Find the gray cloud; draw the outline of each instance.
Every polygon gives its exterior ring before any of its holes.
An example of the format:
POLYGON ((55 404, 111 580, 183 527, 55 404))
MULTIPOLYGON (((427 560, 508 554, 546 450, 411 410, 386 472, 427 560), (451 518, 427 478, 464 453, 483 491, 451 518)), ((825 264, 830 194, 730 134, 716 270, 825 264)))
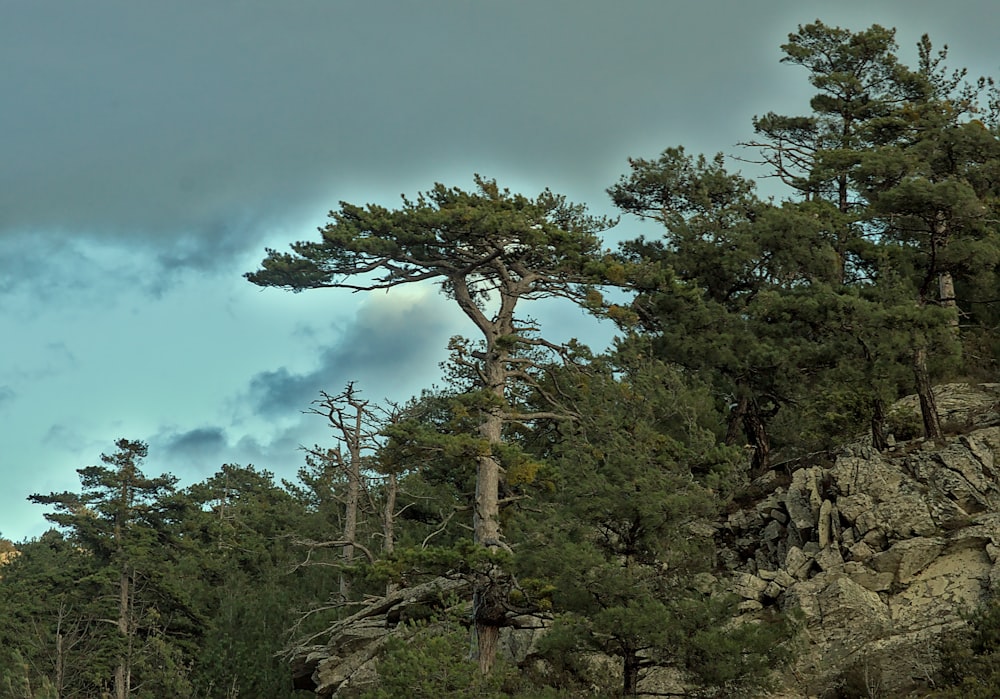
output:
POLYGON ((287 369, 283 367, 277 370, 262 372, 254 376, 250 382, 250 390, 256 412, 263 415, 287 414, 291 411, 305 409, 323 384, 323 374, 329 374, 329 367, 306 374, 293 374, 287 369))
POLYGON ((196 428, 183 432, 164 435, 158 435, 155 439, 169 458, 186 458, 202 456, 207 453, 217 453, 224 450, 227 445, 226 431, 222 428, 213 426, 196 428))
POLYGON ((349 381, 357 381, 360 389, 373 401, 387 396, 397 400, 405 399, 426 385, 426 378, 444 356, 448 336, 465 329, 463 320, 447 301, 430 291, 425 295, 412 296, 400 289, 390 294, 370 296, 362 303, 353 322, 341 331, 339 341, 319 354, 317 367, 309 372, 296 373, 283 368, 259 373, 251 379, 249 390, 250 403, 258 414, 270 417, 293 414, 307 409, 320 391, 337 392, 349 381))
POLYGON ((97 241, 71 235, 67 232, 32 233, 20 231, 0 236, 0 305, 10 307, 16 295, 21 294, 29 302, 14 310, 37 312, 38 303, 60 305, 68 301, 81 305, 105 304, 121 290, 152 292, 163 283, 157 279, 162 275, 150 274, 150 265, 139 250, 131 250, 110 241, 97 241))
MULTIPOLYGON (((718 91, 763 77, 736 74, 727 52, 700 52, 709 27, 673 4, 637 3, 624 7, 576 0, 532 5, 529 16, 503 5, 434 1, 422 3, 295 3, 294 7, 242 0, 187 6, 106 2, 53 9, 40 3, 18 3, 7 9, 0 33, 0 62, 18 68, 0 74, 0 92, 11 107, 0 112, 0 133, 8 135, 0 171, 0 235, 28 230, 140 241, 155 248, 162 266, 209 266, 220 254, 259 245, 260 232, 299 216, 320 216, 340 198, 363 198, 428 187, 436 180, 468 182, 473 169, 540 188, 547 185, 600 205, 632 142, 655 137, 659 148, 674 142, 660 129, 650 134, 650 113, 660 114, 656 121, 708 132, 721 121, 748 115, 698 106, 716 102, 718 91), (666 66, 686 64, 696 51, 701 72, 674 71, 672 91, 685 94, 683 101, 655 88, 666 66), (690 31, 663 43, 660 28, 666 21, 691 24, 690 31), (717 78, 711 92, 703 89, 705 70, 717 78), (601 170, 614 160, 614 170, 604 177, 601 170), (654 46, 659 58, 647 59, 654 46)), ((761 44, 760 39, 730 37, 727 43, 761 44)))
POLYGON ((277 430, 264 441, 252 434, 242 434, 231 440, 232 435, 238 435, 238 428, 225 428, 217 426, 203 426, 180 432, 166 428, 150 438, 150 472, 169 472, 180 477, 182 486, 208 477, 217 472, 226 463, 257 466, 272 471, 279 478, 294 479, 303 459, 300 447, 320 442, 327 438, 327 431, 321 423, 297 419, 290 424, 277 430))
MULTIPOLYGON (((55 231, 147 241, 163 250, 163 264, 206 264, 216 251, 256 244, 245 236, 248 224, 259 230, 295 215, 320 215, 341 196, 362 198, 427 187, 436 179, 469 181, 470 167, 501 178, 515 176, 531 187, 548 185, 595 205, 607 204, 603 191, 625 166, 624 157, 682 142, 694 149, 731 149, 717 134, 748 133, 759 96, 773 96, 776 80, 793 81, 791 70, 778 65, 778 45, 797 23, 811 21, 815 13, 790 0, 766 5, 718 0, 700 6, 658 2, 608 3, 601 0, 554 0, 529 6, 455 1, 344 3, 306 1, 287 4, 234 0, 183 6, 109 1, 54 8, 44 3, 15 3, 6 8, 0 32, 0 63, 17 68, 0 73, 0 91, 8 108, 0 112, 0 133, 6 136, 0 171, 0 232, 55 231)), ((911 46, 922 31, 935 30, 974 60, 989 52, 989 24, 980 22, 981 49, 962 46, 949 37, 983 1, 943 19, 938 2, 913 1, 904 12, 846 0, 834 12, 858 25, 876 21, 914 25, 900 43, 911 46)))

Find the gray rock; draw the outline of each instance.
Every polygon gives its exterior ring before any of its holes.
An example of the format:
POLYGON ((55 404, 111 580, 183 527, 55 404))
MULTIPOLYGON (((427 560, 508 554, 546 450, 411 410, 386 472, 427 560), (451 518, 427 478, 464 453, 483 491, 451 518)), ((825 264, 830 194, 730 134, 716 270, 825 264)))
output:
POLYGON ((789 548, 784 564, 784 568, 791 576, 800 580, 805 580, 813 563, 813 558, 795 546, 789 548))
POLYGON ((939 538, 914 538, 896 543, 888 550, 872 557, 868 564, 876 571, 892 573, 896 582, 903 584, 909 584, 915 576, 935 559, 943 549, 945 544, 944 540, 939 538))
POLYGON ((768 585, 768 582, 755 575, 747 573, 738 573, 732 581, 731 588, 734 593, 745 599, 759 601, 768 585))
POLYGON ((844 561, 838 546, 828 546, 817 553, 815 559, 817 565, 821 571, 828 572, 842 570, 844 565, 844 561))
POLYGON ((819 549, 824 549, 830 545, 833 539, 834 527, 833 519, 836 515, 836 509, 830 500, 824 500, 821 505, 819 512, 817 532, 819 549))
MULTIPOLYGON (((948 425, 963 432, 940 446, 931 442, 909 442, 882 454, 863 441, 845 446, 831 467, 806 465, 796 471, 782 501, 789 520, 783 532, 776 527, 755 529, 761 541, 753 558, 769 577, 761 600, 776 600, 783 609, 799 609, 803 618, 802 652, 790 677, 799 677, 773 693, 776 697, 832 696, 845 671, 862 663, 880 682, 883 696, 905 696, 920 691, 919 679, 930 676, 936 668, 935 646, 942 635, 964 627, 963 613, 993 594, 1000 594, 1000 384, 939 386, 934 390, 948 425), (825 499, 819 499, 818 482, 823 482, 825 499)), ((918 410, 915 396, 893 408, 918 410)), ((768 511, 769 523, 778 524, 780 518, 768 511)))
POLYGON ((894 573, 888 572, 877 572, 870 569, 862 564, 855 562, 849 562, 844 565, 844 570, 853 581, 865 588, 877 592, 883 592, 890 589, 895 579, 894 573))

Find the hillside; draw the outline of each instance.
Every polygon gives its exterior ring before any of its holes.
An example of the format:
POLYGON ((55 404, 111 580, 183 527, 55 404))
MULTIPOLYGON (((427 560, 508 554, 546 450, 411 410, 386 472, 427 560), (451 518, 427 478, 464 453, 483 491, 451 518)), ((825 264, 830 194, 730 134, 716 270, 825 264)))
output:
MULTIPOLYGON (((785 464, 756 479, 741 507, 695 530, 718 545, 717 569, 701 578, 706 590, 716 590, 716 583, 742 597, 740 623, 754 623, 755 615, 771 607, 801 616, 801 624, 793 644, 797 656, 771 697, 826 697, 864 685, 873 697, 921 696, 932 689, 940 669, 939 642, 966 629, 965 615, 1000 590, 1000 384, 950 384, 934 388, 948 437, 939 445, 920 438, 895 442, 885 453, 872 449, 869 438, 844 445, 829 462, 811 463, 808 458, 785 464)), ((378 684, 378 656, 390 636, 410 637, 414 632, 398 622, 416 607, 443 608, 441 600, 463 583, 442 579, 408 590, 402 590, 335 626, 326 644, 302 648, 291 658, 296 685, 320 696, 352 697, 378 684)), ((535 652, 551 621, 543 615, 512 617, 503 642, 509 659, 526 668, 543 660, 535 652)), ((640 684, 640 696, 672 696, 685 690, 680 674, 667 669, 651 672, 640 684)), ((898 415, 919 415, 915 395, 897 403, 898 415)), ((614 667, 592 659, 605 672, 614 667)))

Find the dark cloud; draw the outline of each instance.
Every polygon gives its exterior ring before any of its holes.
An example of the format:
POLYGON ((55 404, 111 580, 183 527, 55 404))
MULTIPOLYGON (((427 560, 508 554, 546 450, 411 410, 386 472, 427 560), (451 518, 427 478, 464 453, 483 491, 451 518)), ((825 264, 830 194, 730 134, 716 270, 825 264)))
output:
POLYGON ((323 384, 321 375, 330 373, 321 369, 307 374, 293 374, 287 369, 283 367, 276 370, 259 373, 252 378, 250 384, 250 392, 256 412, 263 415, 271 415, 286 414, 292 411, 305 409, 315 397, 323 384))
MULTIPOLYGON (((627 6, 564 0, 525 7, 452 1, 357 3, 300 2, 293 5, 231 0, 194 6, 108 2, 55 8, 43 3, 18 3, 7 9, 0 33, 0 63, 17 68, 0 73, 0 91, 8 108, 0 112, 0 134, 7 136, 0 171, 0 232, 61 232, 136 241, 155 246, 162 265, 209 266, 223 253, 259 244, 259 232, 295 217, 321 215, 340 198, 371 199, 429 187, 436 180, 469 182, 472 172, 522 180, 512 186, 552 187, 600 204, 615 172, 601 173, 611 157, 623 168, 630 142, 656 137, 658 147, 674 144, 662 124, 688 125, 700 133, 728 119, 750 116, 706 107, 724 90, 761 77, 737 75, 725 51, 702 52, 712 28, 671 3, 635 3, 627 6), (656 89, 666 68, 687 64, 696 52, 700 71, 674 70, 672 91, 656 89), (689 30, 664 43, 660 29, 666 21, 690 23, 689 30), (716 77, 711 91, 704 90, 705 71, 716 77)), ((727 44, 760 44, 749 37, 730 37, 727 44)))
MULTIPOLYGON (((260 232, 295 218, 320 216, 340 198, 381 198, 482 172, 529 188, 550 185, 594 206, 607 206, 604 190, 624 168, 627 155, 647 155, 683 141, 693 150, 732 150, 735 132, 750 136, 750 118, 790 70, 778 65, 778 45, 798 23, 811 21, 815 12, 788 0, 767 5, 719 0, 700 4, 555 0, 543 3, 472 3, 453 0, 336 3, 305 0, 291 4, 241 0, 186 5, 109 0, 83 4, 14 3, 5 8, 0 40, 0 89, 6 108, 0 112, 4 156, 0 164, 0 235, 26 230, 141 240, 156 247, 162 265, 211 266, 220 254, 259 245, 260 232)), ((939 2, 910 2, 905 13, 847 0, 836 11, 859 24, 934 21, 919 31, 967 25, 960 12, 942 23, 939 2)), ((919 32, 899 40, 912 45, 919 32)))
POLYGON ((402 400, 419 391, 444 355, 448 337, 464 328, 463 320, 447 301, 431 292, 424 296, 410 296, 403 290, 385 295, 370 296, 361 306, 353 322, 337 334, 340 341, 320 353, 318 367, 308 372, 296 373, 284 368, 258 373, 250 382, 249 393, 251 405, 258 414, 269 417, 293 414, 307 409, 320 391, 337 392, 349 381, 357 381, 359 388, 374 401, 387 397, 402 400))
POLYGON ((192 429, 184 432, 157 436, 155 440, 168 458, 184 458, 199 457, 208 454, 214 455, 224 450, 227 445, 226 431, 222 428, 213 426, 192 429))
POLYGON ((153 292, 162 285, 161 274, 151 274, 153 267, 148 255, 144 257, 141 250, 131 249, 110 241, 97 241, 63 232, 42 233, 19 231, 5 236, 0 235, 0 306, 10 307, 19 302, 30 313, 35 313, 39 303, 59 305, 69 300, 80 305, 100 304, 104 306, 122 290, 153 292))
POLYGON ((301 448, 328 440, 328 429, 320 422, 314 422, 304 419, 296 419, 282 428, 276 429, 263 441, 253 434, 239 435, 239 427, 203 426, 180 432, 165 428, 149 439, 151 471, 161 472, 166 471, 178 476, 183 486, 205 479, 218 471, 223 464, 255 465, 275 473, 278 478, 294 479, 298 470, 304 464, 301 448))
POLYGON ((6 402, 7 403, 16 397, 16 392, 10 387, 6 385, 0 385, 0 408, 2 408, 6 402))
POLYGON ((293 479, 298 470, 303 464, 302 447, 312 445, 328 438, 328 431, 318 424, 299 420, 294 426, 284 429, 264 443, 252 435, 245 435, 236 442, 233 451, 241 464, 253 464, 276 473, 279 477, 293 479))

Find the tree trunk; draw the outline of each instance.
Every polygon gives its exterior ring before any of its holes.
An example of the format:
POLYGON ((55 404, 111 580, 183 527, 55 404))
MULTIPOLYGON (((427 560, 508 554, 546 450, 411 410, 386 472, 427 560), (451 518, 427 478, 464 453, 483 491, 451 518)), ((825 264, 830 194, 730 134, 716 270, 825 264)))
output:
MULTIPOLYGON (((348 566, 352 565, 354 556, 354 544, 357 533, 357 523, 361 489, 360 445, 361 413, 360 408, 357 415, 358 425, 355 435, 356 439, 348 444, 350 455, 347 469, 348 487, 343 538, 346 543, 342 550, 344 564, 348 566)), ((342 572, 340 580, 340 593, 343 599, 347 600, 350 590, 350 582, 342 572)))
MULTIPOLYGON (((499 499, 500 465, 496 457, 490 454, 477 457, 477 479, 474 506, 474 536, 476 543, 489 548, 501 548, 501 533, 499 517, 499 499)), ((480 434, 486 437, 486 432, 491 431, 493 426, 484 424, 480 428, 480 434)), ((490 444, 498 443, 490 439, 490 444)), ((498 432, 500 425, 495 425, 498 432)))
POLYGON ((729 446, 736 444, 742 434, 745 441, 745 447, 750 456, 749 477, 753 478, 764 472, 768 468, 770 457, 770 445, 763 414, 756 399, 750 396, 745 390, 741 390, 741 395, 729 414, 725 444, 729 446))
POLYGON ((383 551, 388 558, 394 551, 395 510, 398 491, 398 481, 396 473, 391 473, 387 475, 386 487, 386 498, 383 513, 383 534, 384 538, 383 551))
MULTIPOLYGON (((479 667, 482 674, 488 674, 491 670, 495 659, 500 629, 504 619, 503 598, 503 587, 496 584, 502 573, 496 566, 491 566, 487 575, 476 582, 473 599, 473 610, 479 667)), ((491 452, 477 457, 477 474, 473 521, 475 542, 494 551, 503 548, 499 507, 499 494, 501 467, 497 457, 491 452)), ((488 411, 479 427, 479 433, 491 447, 500 444, 502 437, 503 416, 497 409, 488 411)), ((491 379, 504 369, 497 360, 487 364, 487 374, 491 379)), ((503 382, 490 386, 494 393, 503 394, 503 382)))
MULTIPOLYGON (((385 557, 391 556, 394 551, 394 539, 395 511, 398 488, 398 482, 396 473, 391 473, 387 475, 386 487, 386 498, 383 513, 383 534, 384 538, 383 551, 385 557)), ((386 585, 386 595, 391 594, 398 586, 390 580, 386 585)))
MULTIPOLYGON (((474 543, 495 552, 501 549, 510 553, 510 547, 503 541, 500 517, 500 488, 503 472, 497 449, 502 446, 505 412, 509 407, 506 393, 510 355, 505 339, 516 336, 514 312, 517 301, 531 289, 531 283, 514 279, 506 268, 501 268, 500 278, 504 281, 498 291, 499 307, 492 319, 487 317, 474 299, 469 289, 466 271, 451 277, 453 295, 460 307, 482 332, 486 344, 485 351, 474 355, 481 363, 476 368, 480 384, 496 400, 482 410, 478 431, 487 446, 476 458, 476 485, 473 509, 473 531, 474 543)), ((513 584, 512 575, 494 563, 475 577, 473 588, 473 616, 475 652, 481 673, 488 674, 493 666, 497 650, 500 630, 506 623, 508 597, 513 584)))
MULTIPOLYGON (((482 675, 487 675, 491 672, 497 653, 501 625, 484 621, 477 618, 475 626, 476 648, 479 670, 482 675)), ((482 592, 477 590, 474 594, 473 602, 476 614, 480 615, 485 605, 482 592)))
POLYGON ((623 682, 623 695, 628 697, 638 695, 637 687, 641 668, 639 656, 633 651, 627 651, 624 653, 623 682))
POLYGON ((885 451, 889 446, 885 431, 886 414, 884 401, 880 398, 875 398, 873 402, 873 411, 870 423, 873 446, 878 451, 885 451))
POLYGON ((953 311, 953 318, 949 320, 949 324, 957 328, 959 324, 959 319, 957 303, 953 277, 951 273, 947 271, 939 274, 938 282, 939 290, 939 303, 941 307, 946 308, 953 311))
POLYGON ((61 696, 65 679, 64 678, 64 672, 66 661, 64 647, 64 638, 62 632, 57 632, 56 637, 56 661, 55 686, 57 696, 61 696))
POLYGON ((743 418, 747 411, 749 401, 745 396, 741 396, 733 406, 728 417, 727 432, 725 440, 725 445, 730 446, 735 445, 742 435, 743 418))
MULTIPOLYGON (((309 412, 326 417, 330 425, 339 435, 340 443, 335 450, 321 457, 332 461, 336 468, 343 471, 347 482, 343 529, 341 533, 341 557, 345 567, 353 564, 357 531, 357 525, 363 488, 362 463, 362 453, 373 436, 366 423, 368 401, 359 398, 353 382, 349 382, 342 393, 334 396, 321 391, 322 399, 312 402, 322 408, 312 408, 309 412), (345 445, 348 455, 343 455, 345 445), (345 404, 354 411, 349 412, 345 404)), ((342 599, 347 600, 350 593, 350 582, 343 569, 340 574, 339 592, 342 599)))
POLYGON ((119 566, 119 595, 116 624, 120 636, 119 641, 124 646, 119 651, 115 670, 114 687, 116 699, 126 699, 130 694, 131 673, 129 648, 131 644, 130 634, 131 594, 129 567, 125 561, 124 546, 125 529, 123 525, 132 503, 131 482, 132 473, 123 467, 119 472, 122 479, 119 509, 115 517, 114 538, 119 566))
POLYGON ((747 409, 743 417, 744 429, 751 452, 750 469, 751 478, 758 476, 766 471, 770 462, 770 445, 763 414, 756 399, 752 398, 748 402, 747 409))
POLYGON ((927 365, 927 352, 926 347, 920 346, 914 350, 913 359, 913 369, 916 383, 924 429, 925 438, 936 441, 940 441, 943 435, 938 412, 927 365))
POLYGON ((120 641, 126 645, 119 653, 115 670, 114 685, 116 699, 127 699, 130 693, 130 685, 131 677, 128 647, 130 646, 129 632, 130 598, 130 579, 127 571, 124 567, 120 572, 119 589, 119 598, 117 626, 120 636, 120 641))

